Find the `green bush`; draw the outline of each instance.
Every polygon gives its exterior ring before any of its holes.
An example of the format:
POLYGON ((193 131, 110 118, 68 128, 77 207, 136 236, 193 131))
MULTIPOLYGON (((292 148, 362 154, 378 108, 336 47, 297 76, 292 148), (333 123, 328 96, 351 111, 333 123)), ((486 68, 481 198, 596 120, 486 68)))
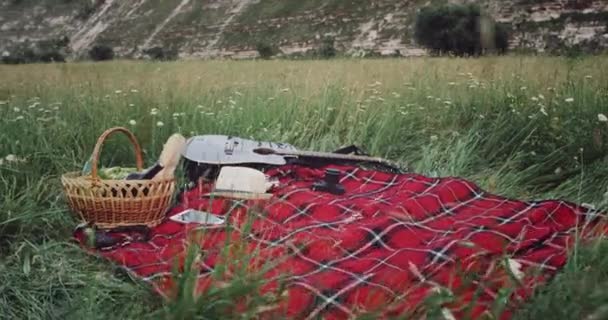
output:
POLYGON ((178 54, 177 50, 170 49, 166 49, 162 47, 156 46, 158 47, 154 47, 147 49, 143 50, 143 53, 153 60, 157 60, 164 61, 173 60, 177 59, 178 54))
POLYGON ((477 56, 487 52, 495 51, 501 53, 507 52, 509 40, 507 28, 497 23, 489 17, 482 15, 480 7, 474 4, 461 5, 449 4, 438 6, 430 6, 422 8, 419 12, 415 24, 415 38, 418 43, 427 48, 434 54, 453 54, 459 56, 477 56))
POLYGON ((54 39, 44 40, 33 43, 25 42, 17 44, 7 50, 7 54, 2 56, 1 62, 5 64, 19 64, 45 62, 65 62, 66 60, 67 50, 69 42, 69 38, 65 37, 54 39))
POLYGON ((334 41, 335 42, 333 38, 324 38, 323 42, 318 51, 318 56, 322 57, 323 58, 331 58, 336 56, 336 50, 334 45, 334 41))
POLYGON ((265 42, 258 42, 256 45, 256 49, 259 55, 262 59, 270 59, 275 53, 275 49, 269 44, 265 42))
POLYGON ((112 60, 114 57, 114 52, 112 47, 105 45, 94 45, 89 51, 89 55, 92 60, 97 61, 101 61, 112 60))

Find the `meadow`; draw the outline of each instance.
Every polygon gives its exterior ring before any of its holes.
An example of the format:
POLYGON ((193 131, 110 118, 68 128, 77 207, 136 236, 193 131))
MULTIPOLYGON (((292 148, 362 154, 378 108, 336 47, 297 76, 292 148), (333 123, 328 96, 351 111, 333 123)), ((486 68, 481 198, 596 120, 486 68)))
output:
MULTIPOLYGON (((127 61, 10 66, 0 66, 0 319, 96 319, 189 318, 174 304, 166 304, 145 286, 116 271, 109 263, 90 257, 69 240, 77 221, 70 213, 63 198, 59 175, 80 169, 88 158, 98 136, 108 127, 125 126, 134 132, 145 150, 147 165, 155 161, 166 138, 175 131, 187 136, 198 134, 229 134, 250 138, 292 143, 300 149, 330 151, 344 145, 356 144, 372 154, 405 164, 413 171, 430 176, 459 176, 473 181, 489 192, 520 199, 561 199, 608 210, 608 118, 608 59, 604 57, 573 58, 512 56, 475 59, 439 58, 308 61, 188 61, 159 63, 127 61)), ((602 242, 574 251, 566 268, 515 316, 519 319, 556 318, 599 319, 608 316, 608 244, 602 242)), ((132 151, 126 141, 117 137, 105 145, 101 162, 106 165, 133 165, 132 151)), ((217 315, 199 310, 196 316, 211 319, 217 315)))

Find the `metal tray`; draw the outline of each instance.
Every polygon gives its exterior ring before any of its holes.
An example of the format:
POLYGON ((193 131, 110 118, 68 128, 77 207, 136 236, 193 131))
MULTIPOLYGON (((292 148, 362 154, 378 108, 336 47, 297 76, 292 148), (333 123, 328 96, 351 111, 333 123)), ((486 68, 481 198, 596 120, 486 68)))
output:
POLYGON ((208 212, 200 211, 192 209, 188 209, 175 215, 170 217, 171 220, 181 223, 195 223, 205 225, 221 225, 225 224, 225 219, 221 217, 208 212))

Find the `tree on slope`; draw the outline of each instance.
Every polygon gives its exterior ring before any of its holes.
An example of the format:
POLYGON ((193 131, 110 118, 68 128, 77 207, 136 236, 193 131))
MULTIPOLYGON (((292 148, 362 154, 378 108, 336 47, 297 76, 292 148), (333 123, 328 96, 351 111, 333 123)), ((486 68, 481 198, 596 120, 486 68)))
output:
POLYGON ((414 37, 419 44, 427 48, 434 54, 453 54, 459 56, 477 56, 489 52, 505 53, 508 47, 508 34, 505 27, 497 23, 490 17, 483 15, 479 6, 474 4, 461 5, 449 4, 438 6, 430 6, 422 8, 418 13, 415 25, 415 32, 414 37))

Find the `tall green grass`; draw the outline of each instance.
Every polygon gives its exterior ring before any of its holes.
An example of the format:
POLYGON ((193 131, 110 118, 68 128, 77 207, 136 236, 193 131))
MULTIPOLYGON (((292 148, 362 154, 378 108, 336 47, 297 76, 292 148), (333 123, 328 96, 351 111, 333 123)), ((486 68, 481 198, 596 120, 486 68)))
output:
MULTIPOLYGON (((0 196, 0 317, 7 318, 169 318, 218 317, 217 309, 204 308, 195 301, 179 300, 176 305, 167 304, 142 285, 113 269, 108 263, 88 257, 68 240, 77 221, 71 216, 62 197, 58 176, 65 172, 80 169, 89 156, 99 134, 111 126, 126 126, 133 130, 145 150, 147 165, 154 161, 169 134, 226 134, 291 143, 302 149, 329 150, 355 143, 373 154, 406 164, 414 171, 431 176, 459 176, 474 181, 486 190, 502 195, 524 199, 558 198, 608 209, 608 123, 600 121, 608 110, 608 58, 599 57, 576 60, 536 57, 507 57, 476 59, 430 59, 236 62, 232 61, 151 63, 122 62, 49 65, 0 66, 0 196), (201 307, 193 312, 187 305, 201 307)), ((602 245, 580 254, 603 267, 585 269, 585 263, 569 268, 552 289, 592 299, 589 304, 569 305, 570 315, 582 316, 602 311, 608 294, 585 281, 577 282, 579 275, 591 273, 589 283, 602 278, 608 264, 596 259, 604 249, 602 245)), ((103 149, 101 163, 105 166, 134 164, 131 148, 122 136, 110 139, 103 149)), ((521 318, 557 315, 554 307, 562 296, 548 289, 522 312, 521 318)), ((224 302, 255 290, 244 284, 258 281, 249 278, 241 284, 206 298, 224 302)))

